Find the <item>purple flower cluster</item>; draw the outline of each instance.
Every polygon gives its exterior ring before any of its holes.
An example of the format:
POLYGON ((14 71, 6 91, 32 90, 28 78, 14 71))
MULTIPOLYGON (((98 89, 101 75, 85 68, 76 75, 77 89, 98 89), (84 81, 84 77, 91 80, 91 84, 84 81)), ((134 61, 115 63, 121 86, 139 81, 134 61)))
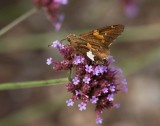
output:
POLYGON ((126 14, 128 17, 133 17, 137 16, 139 10, 137 0, 121 0, 122 3, 126 14))
POLYGON ((66 85, 67 91, 71 92, 72 93, 72 97, 68 100, 66 102, 68 107, 69 106, 73 106, 73 105, 76 100, 80 100, 82 102, 78 104, 78 107, 81 112, 82 111, 86 110, 87 104, 87 103, 91 102, 90 103, 95 105, 96 117, 96 121, 97 125, 102 123, 101 113, 102 113, 104 109, 115 108, 119 108, 120 104, 119 103, 115 103, 114 99, 116 94, 120 91, 122 91, 126 92, 127 90, 127 82, 123 74, 121 69, 113 66, 113 62, 115 62, 115 61, 111 55, 104 64, 97 64, 84 55, 79 55, 75 53, 74 48, 70 45, 63 45, 58 41, 54 41, 52 45, 52 47, 53 47, 57 48, 64 57, 64 61, 56 62, 51 59, 53 58, 48 58, 45 64, 52 65, 55 70, 70 70, 74 68, 75 72, 75 74, 72 78, 70 82, 66 85))
POLYGON ((47 13, 49 19, 57 31, 60 30, 61 26, 61 22, 63 21, 64 17, 64 15, 59 12, 59 8, 63 5, 66 5, 68 2, 68 0, 32 0, 36 7, 41 8, 47 13))

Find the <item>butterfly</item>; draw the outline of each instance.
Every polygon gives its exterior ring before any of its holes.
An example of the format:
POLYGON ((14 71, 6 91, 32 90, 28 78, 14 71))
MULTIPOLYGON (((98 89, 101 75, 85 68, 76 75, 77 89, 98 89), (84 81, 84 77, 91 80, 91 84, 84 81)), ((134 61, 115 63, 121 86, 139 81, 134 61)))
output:
POLYGON ((81 35, 69 34, 67 37, 67 39, 72 47, 73 47, 76 53, 76 54, 85 55, 90 59, 98 64, 104 63, 102 62, 106 60, 107 60, 110 54, 110 47, 113 42, 124 30, 124 26, 120 24, 116 25, 107 26, 102 28, 100 28, 84 33, 80 34, 81 35))

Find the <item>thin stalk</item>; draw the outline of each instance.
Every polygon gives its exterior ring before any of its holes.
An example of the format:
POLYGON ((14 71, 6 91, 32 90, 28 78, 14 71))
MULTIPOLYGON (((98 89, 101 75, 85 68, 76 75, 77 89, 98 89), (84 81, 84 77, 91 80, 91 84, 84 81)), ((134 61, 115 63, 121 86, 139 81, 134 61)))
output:
POLYGON ((35 7, 34 9, 32 9, 21 16, 6 26, 0 30, 0 36, 4 35, 6 33, 18 24, 20 23, 32 15, 33 15, 36 11, 35 7))
POLYGON ((37 87, 46 86, 57 85, 66 83, 67 81, 68 83, 68 78, 61 78, 59 79, 49 80, 35 81, 21 82, 15 82, 17 83, 12 82, 8 83, 4 83, 0 84, 0 90, 7 90, 12 89, 27 88, 37 87))

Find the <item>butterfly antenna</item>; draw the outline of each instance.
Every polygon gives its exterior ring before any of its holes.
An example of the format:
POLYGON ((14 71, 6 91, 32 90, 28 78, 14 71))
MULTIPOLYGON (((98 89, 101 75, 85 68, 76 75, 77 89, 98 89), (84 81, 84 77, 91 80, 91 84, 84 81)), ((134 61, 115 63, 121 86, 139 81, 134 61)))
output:
POLYGON ((60 40, 60 42, 62 42, 68 38, 63 38, 65 39, 60 40))
MULTIPOLYGON (((68 38, 63 38, 65 39, 60 40, 61 43, 68 38)), ((49 48, 52 44, 49 44, 51 45, 48 45, 49 48)))

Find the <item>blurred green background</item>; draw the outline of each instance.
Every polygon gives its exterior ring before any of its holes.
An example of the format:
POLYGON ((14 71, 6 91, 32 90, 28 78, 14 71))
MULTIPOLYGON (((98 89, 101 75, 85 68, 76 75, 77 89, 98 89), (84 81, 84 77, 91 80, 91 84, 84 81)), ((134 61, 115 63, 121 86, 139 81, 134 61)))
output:
MULTIPOLYGON (((68 4, 60 8, 64 14, 65 18, 62 24, 62 28, 59 32, 55 31, 49 21, 47 20, 46 15, 43 11, 38 11, 36 12, 4 34, 0 36, 0 83, 28 81, 53 79, 67 77, 67 71, 57 72, 53 71, 52 68, 47 66, 45 62, 47 57, 54 57, 55 60, 61 60, 62 58, 58 51, 47 47, 53 40, 65 38, 70 33, 78 34, 90 30, 108 25, 117 24, 124 24, 126 28, 122 35, 118 38, 111 48, 111 53, 116 60, 115 64, 123 69, 124 73, 127 77, 129 92, 127 93, 121 93, 116 96, 116 101, 121 103, 120 109, 106 110, 103 114, 103 125, 112 126, 160 126, 160 60, 160 0, 135 0, 137 10, 137 14, 133 16, 128 15, 126 11, 126 7, 123 3, 123 0, 79 0, 69 0, 68 4)), ((87 111, 81 112, 78 109, 76 105, 72 108, 66 107, 65 102, 70 96, 70 94, 66 92, 65 85, 61 85, 23 89, 5 90, 0 90, 0 126, 82 126, 96 126, 95 119, 94 106, 89 105, 87 111)), ((1 9, 0 14, 0 29, 3 29, 7 25, 33 9, 34 7, 31 0, 1 0, 0 5, 1 9)))

